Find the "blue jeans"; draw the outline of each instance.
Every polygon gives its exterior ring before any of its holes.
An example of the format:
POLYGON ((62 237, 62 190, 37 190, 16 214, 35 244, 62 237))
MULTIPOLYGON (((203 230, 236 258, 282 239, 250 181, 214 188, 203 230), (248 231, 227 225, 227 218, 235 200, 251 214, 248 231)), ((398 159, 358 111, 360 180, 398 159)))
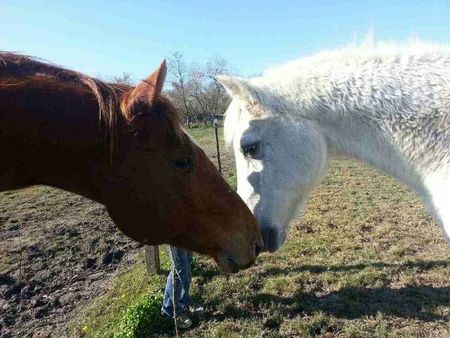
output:
POLYGON ((191 281, 191 271, 192 253, 184 249, 169 246, 169 252, 172 263, 172 268, 167 279, 161 312, 173 318, 173 305, 172 296, 174 295, 175 300, 176 312, 178 314, 185 312, 188 308, 191 302, 189 294, 189 289, 191 281), (173 288, 173 272, 175 269, 175 291, 173 288))

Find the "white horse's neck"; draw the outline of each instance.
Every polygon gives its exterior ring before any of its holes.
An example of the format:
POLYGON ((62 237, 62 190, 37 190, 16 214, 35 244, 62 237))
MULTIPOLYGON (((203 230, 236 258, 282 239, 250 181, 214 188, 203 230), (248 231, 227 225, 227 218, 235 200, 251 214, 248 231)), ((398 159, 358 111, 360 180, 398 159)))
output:
POLYGON ((335 118, 330 116, 329 118, 316 120, 327 142, 330 158, 348 157, 356 159, 369 164, 374 167, 400 180, 411 187, 418 192, 423 193, 423 188, 420 171, 407 161, 407 157, 392 143, 392 135, 388 135, 385 130, 378 125, 364 123, 361 118, 352 114, 345 114, 335 118))
POLYGON ((395 136, 379 125, 361 122, 359 117, 352 114, 346 114, 337 119, 331 119, 326 122, 322 121, 319 125, 327 140, 330 157, 338 157, 342 156, 354 158, 366 163, 398 179, 410 187, 422 200, 428 209, 436 218, 450 242, 450 166, 444 165, 437 169, 417 164, 411 161, 411 156, 395 143, 395 136))

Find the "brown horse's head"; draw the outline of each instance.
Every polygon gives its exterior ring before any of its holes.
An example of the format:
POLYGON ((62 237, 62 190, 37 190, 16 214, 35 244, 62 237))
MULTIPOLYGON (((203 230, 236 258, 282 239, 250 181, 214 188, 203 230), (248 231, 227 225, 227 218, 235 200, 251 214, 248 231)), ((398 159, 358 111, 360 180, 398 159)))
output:
POLYGON ((261 247, 262 243, 256 220, 244 203, 226 182, 202 150, 183 130, 174 107, 161 93, 166 73, 166 66, 164 61, 160 68, 134 88, 124 94, 121 99, 121 109, 128 118, 133 135, 126 149, 121 149, 119 162, 105 192, 104 199, 114 221, 126 235, 142 243, 154 244, 167 243, 213 256, 221 268, 226 271, 235 272, 252 264, 261 247))

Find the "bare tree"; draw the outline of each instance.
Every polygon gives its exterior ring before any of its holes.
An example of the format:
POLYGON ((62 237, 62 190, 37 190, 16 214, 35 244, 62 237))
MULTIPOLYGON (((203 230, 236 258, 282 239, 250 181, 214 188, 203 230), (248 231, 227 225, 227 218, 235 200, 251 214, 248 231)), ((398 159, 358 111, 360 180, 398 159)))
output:
POLYGON ((182 53, 176 52, 169 57, 169 77, 172 87, 168 94, 169 94, 177 108, 183 113, 190 128, 190 122, 198 122, 203 121, 206 126, 208 122, 212 123, 215 116, 224 113, 229 101, 228 97, 223 88, 216 80, 217 75, 230 73, 230 68, 228 62, 224 59, 220 57, 211 58, 204 66, 192 62, 189 66, 185 63, 182 53))
POLYGON ((210 110, 212 115, 224 114, 230 100, 223 87, 216 79, 218 75, 231 73, 231 68, 228 62, 224 58, 220 57, 215 57, 208 62, 206 66, 206 74, 209 80, 208 91, 207 89, 210 110))
POLYGON ((191 89, 192 87, 191 95, 197 107, 198 114, 197 115, 197 120, 200 118, 206 125, 209 118, 210 113, 208 103, 208 99, 206 95, 205 96, 206 83, 208 80, 203 68, 195 64, 191 65, 190 73, 191 89))
POLYGON ((188 69, 184 61, 183 53, 175 52, 168 58, 168 70, 169 80, 171 84, 172 89, 169 94, 174 102, 178 109, 180 109, 187 120, 188 126, 190 122, 193 118, 193 112, 192 105, 190 101, 189 78, 189 74, 188 69))
POLYGON ((199 108, 203 120, 206 124, 208 120, 212 123, 214 116, 224 113, 229 101, 228 97, 223 88, 216 80, 217 75, 230 73, 228 62, 224 58, 216 57, 212 59, 203 67, 194 64, 191 66, 190 75, 191 87, 192 89, 191 94, 199 108))
POLYGON ((131 86, 133 83, 134 82, 131 73, 125 72, 120 76, 117 76, 113 77, 112 82, 131 86))

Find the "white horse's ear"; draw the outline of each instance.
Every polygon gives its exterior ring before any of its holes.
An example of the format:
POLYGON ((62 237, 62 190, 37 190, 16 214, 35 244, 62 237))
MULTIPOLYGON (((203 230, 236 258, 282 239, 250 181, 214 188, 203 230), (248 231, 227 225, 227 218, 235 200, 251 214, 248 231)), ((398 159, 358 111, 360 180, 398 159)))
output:
POLYGON ((242 100, 252 102, 250 103, 255 103, 259 101, 258 95, 254 87, 250 84, 248 80, 242 78, 225 75, 218 75, 216 78, 219 83, 223 86, 229 95, 233 98, 238 98, 242 100))
POLYGON ((225 89, 232 99, 237 99, 241 101, 246 107, 248 112, 255 117, 258 117, 262 115, 264 111, 263 107, 265 102, 264 97, 263 91, 254 85, 248 80, 236 77, 232 77, 227 75, 220 75, 216 77, 217 81, 223 85, 225 89))

